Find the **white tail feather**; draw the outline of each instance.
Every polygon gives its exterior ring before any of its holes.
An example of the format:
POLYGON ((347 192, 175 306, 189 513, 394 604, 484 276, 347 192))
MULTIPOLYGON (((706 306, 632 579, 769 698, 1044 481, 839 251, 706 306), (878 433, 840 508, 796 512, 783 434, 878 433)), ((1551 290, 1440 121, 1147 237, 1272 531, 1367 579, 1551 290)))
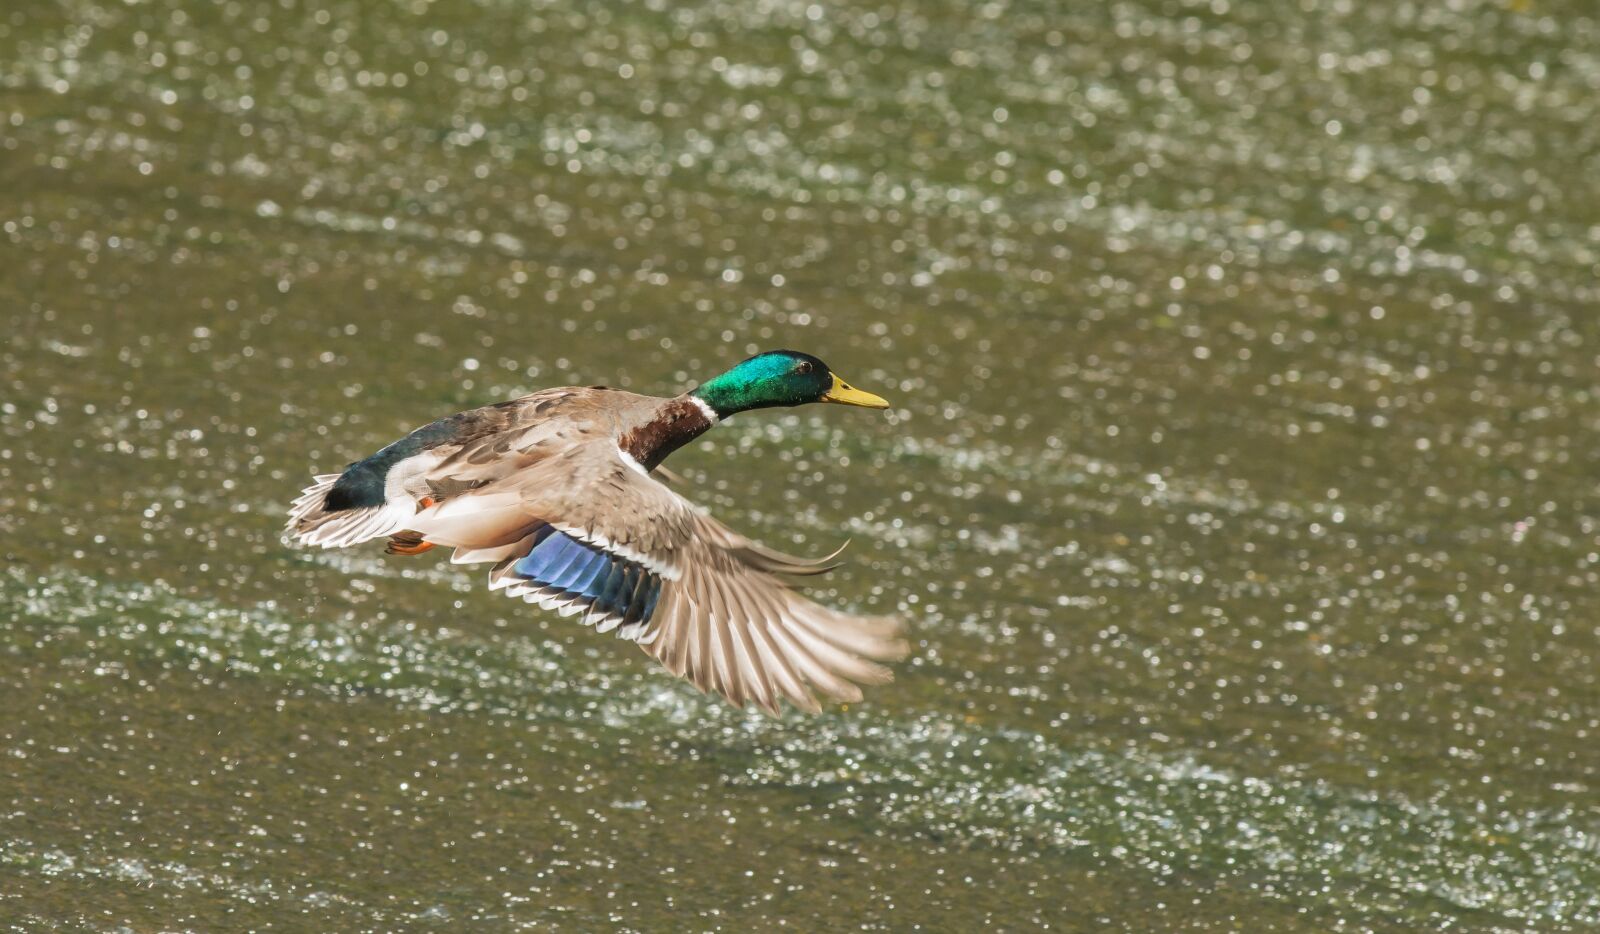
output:
POLYGON ((415 505, 409 501, 391 502, 382 506, 332 512, 324 511, 325 499, 340 475, 334 474, 314 476, 315 484, 304 489, 292 505, 284 536, 284 541, 310 547, 338 548, 389 535, 404 528, 407 521, 415 512, 415 505))

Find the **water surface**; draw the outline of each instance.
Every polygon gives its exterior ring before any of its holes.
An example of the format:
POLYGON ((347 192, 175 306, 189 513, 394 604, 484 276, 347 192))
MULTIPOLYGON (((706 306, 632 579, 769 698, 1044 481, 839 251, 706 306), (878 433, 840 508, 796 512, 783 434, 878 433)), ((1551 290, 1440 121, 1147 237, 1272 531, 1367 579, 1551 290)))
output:
POLYGON ((369 2, 64 0, 15 4, 0 13, 0 439, 0 692, 0 917, 20 929, 840 929, 1581 930, 1600 925, 1600 314, 1600 18, 1580 2, 982 4, 369 2), (736 711, 664 676, 634 649, 484 591, 479 570, 361 550, 313 554, 279 544, 281 515, 312 469, 333 470, 433 417, 550 385, 599 383, 672 394, 753 350, 803 348, 897 405, 888 415, 825 407, 742 416, 673 459, 695 498, 733 526, 780 547, 817 553, 854 540, 823 596, 842 607, 905 615, 918 647, 893 684, 812 720, 736 711))

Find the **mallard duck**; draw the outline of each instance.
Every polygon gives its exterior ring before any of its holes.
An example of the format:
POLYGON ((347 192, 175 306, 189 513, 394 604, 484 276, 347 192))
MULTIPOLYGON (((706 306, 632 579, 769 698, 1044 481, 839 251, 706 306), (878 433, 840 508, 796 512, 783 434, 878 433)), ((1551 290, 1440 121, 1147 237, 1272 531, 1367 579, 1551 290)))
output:
POLYGON ((823 402, 882 409, 886 400, 850 386, 813 355, 782 350, 755 355, 685 394, 665 399, 597 386, 552 388, 436 420, 336 474, 317 475, 291 508, 284 538, 299 545, 338 548, 387 537, 389 554, 416 555, 440 545, 453 548, 452 564, 493 563, 488 587, 636 643, 674 674, 741 707, 746 701, 777 714, 780 699, 813 714, 821 709, 811 690, 846 703, 861 699, 860 685, 887 682, 892 673, 880 663, 906 654, 897 619, 843 614, 813 602, 792 589, 799 580, 828 571, 835 556, 809 560, 770 549, 728 529, 659 480, 661 463, 672 452, 735 414, 756 409, 823 402))

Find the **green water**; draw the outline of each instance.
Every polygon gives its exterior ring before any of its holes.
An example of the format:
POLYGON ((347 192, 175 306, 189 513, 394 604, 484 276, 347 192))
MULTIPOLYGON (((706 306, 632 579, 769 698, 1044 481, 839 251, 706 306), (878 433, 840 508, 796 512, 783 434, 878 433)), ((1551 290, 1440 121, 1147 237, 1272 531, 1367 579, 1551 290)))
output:
POLYGON ((1600 19, 1589 2, 816 3, 539 4, 506 0, 23 0, 0 8, 0 782, 0 923, 13 930, 1025 930, 1592 930, 1600 924, 1600 19), (333 470, 433 417, 549 385, 602 383, 670 394, 759 348, 816 352, 854 384, 895 401, 889 414, 821 407, 741 416, 672 460, 693 496, 734 527, 791 551, 853 546, 823 593, 830 603, 909 619, 916 652, 860 706, 774 720, 707 700, 653 668, 637 650, 485 591, 480 567, 281 546, 281 516, 312 470, 333 470))

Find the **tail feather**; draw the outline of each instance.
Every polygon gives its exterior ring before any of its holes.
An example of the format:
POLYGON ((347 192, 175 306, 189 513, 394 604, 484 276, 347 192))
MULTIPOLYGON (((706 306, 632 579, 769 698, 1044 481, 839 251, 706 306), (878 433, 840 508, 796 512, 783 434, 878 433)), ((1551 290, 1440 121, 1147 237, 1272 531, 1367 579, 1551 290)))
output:
POLYGON ((415 512, 414 504, 402 502, 355 509, 331 510, 327 508, 328 496, 340 474, 315 475, 313 484, 303 490, 291 507, 284 534, 285 543, 326 548, 338 548, 389 535, 404 528, 405 523, 415 512))

